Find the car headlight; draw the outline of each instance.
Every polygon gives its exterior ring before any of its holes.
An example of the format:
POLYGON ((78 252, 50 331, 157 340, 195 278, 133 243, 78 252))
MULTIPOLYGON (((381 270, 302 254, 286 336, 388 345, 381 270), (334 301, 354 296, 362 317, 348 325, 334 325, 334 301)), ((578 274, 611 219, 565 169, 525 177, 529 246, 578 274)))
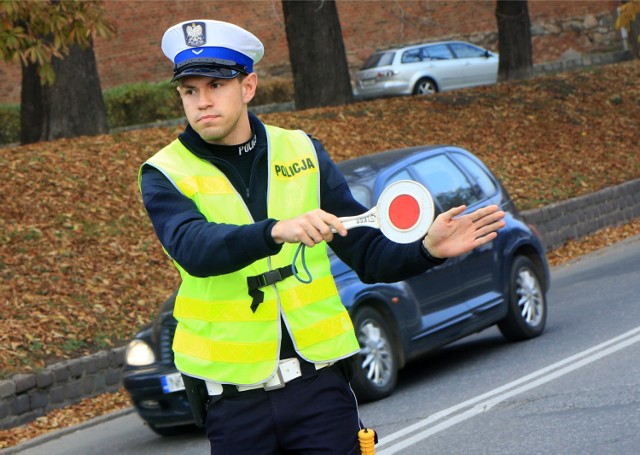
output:
POLYGON ((142 340, 138 339, 133 339, 128 345, 125 352, 125 361, 128 365, 135 366, 144 366, 149 365, 155 362, 155 356, 153 351, 149 344, 142 340))

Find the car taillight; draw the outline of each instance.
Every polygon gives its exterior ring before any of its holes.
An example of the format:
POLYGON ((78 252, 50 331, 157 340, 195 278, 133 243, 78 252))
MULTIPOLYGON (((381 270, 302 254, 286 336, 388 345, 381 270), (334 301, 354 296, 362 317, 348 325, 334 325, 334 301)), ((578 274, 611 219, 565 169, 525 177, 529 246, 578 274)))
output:
POLYGON ((392 77, 396 75, 398 73, 395 71, 391 70, 387 70, 385 71, 381 71, 376 74, 376 79, 379 80, 387 79, 392 77))

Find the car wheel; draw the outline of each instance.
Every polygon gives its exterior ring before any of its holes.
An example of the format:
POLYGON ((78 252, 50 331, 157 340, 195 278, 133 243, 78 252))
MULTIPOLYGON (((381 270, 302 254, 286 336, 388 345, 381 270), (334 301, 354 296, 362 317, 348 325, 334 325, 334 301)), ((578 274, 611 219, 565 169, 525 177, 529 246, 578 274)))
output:
POLYGON ((391 330, 387 321, 379 312, 369 307, 365 307, 357 312, 354 318, 354 325, 361 350, 357 358, 357 366, 352 386, 357 396, 360 401, 374 401, 389 396, 396 387, 398 372, 398 356, 392 342, 391 330))
POLYGON ((498 325, 501 332, 506 338, 512 341, 521 341, 539 336, 543 331, 546 323, 547 309, 546 298, 538 272, 530 259, 524 256, 517 256, 513 262, 510 275, 510 286, 507 316, 498 325))
POLYGON ((432 79, 428 78, 421 78, 416 84, 413 91, 413 95, 428 95, 436 93, 438 91, 436 83, 432 79))

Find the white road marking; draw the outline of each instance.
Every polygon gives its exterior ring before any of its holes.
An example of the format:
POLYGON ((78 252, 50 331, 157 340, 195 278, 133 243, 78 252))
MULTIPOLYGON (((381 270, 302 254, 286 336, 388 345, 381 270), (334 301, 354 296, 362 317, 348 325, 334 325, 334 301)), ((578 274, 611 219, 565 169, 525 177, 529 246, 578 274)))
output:
POLYGON ((628 332, 520 378, 483 394, 433 414, 426 418, 402 430, 380 439, 375 452, 379 455, 389 455, 397 452, 457 424, 489 410, 498 403, 563 376, 573 371, 636 343, 640 342, 640 326, 628 332), (402 440, 392 445, 389 444, 401 438, 402 440))

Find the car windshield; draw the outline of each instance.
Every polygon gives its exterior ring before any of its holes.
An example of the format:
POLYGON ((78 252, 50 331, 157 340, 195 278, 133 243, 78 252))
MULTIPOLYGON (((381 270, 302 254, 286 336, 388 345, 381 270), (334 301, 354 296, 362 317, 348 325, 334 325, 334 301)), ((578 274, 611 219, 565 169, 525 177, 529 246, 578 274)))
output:
POLYGON ((372 196, 369 189, 362 185, 352 184, 350 187, 351 192, 355 200, 367 208, 371 208, 373 205, 372 200, 372 196))
POLYGON ((394 52, 389 51, 387 52, 378 52, 373 54, 369 57, 361 68, 362 69, 368 69, 378 67, 391 65, 394 56, 394 52))

